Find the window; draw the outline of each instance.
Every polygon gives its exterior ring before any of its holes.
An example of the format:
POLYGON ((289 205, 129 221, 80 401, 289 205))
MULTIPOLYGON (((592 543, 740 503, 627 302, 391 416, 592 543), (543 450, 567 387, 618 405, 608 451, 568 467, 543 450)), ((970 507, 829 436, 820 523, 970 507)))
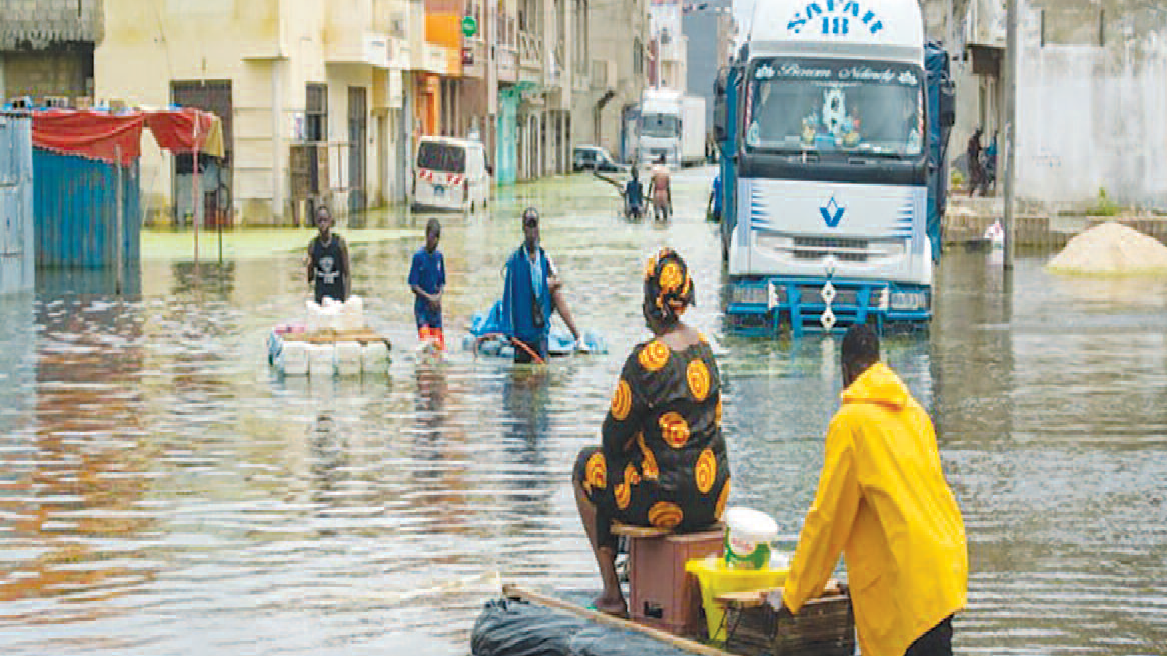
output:
POLYGON ((446 172, 460 173, 465 171, 465 150, 461 147, 438 142, 428 141, 420 143, 416 165, 420 168, 446 172))
POLYGON ((306 88, 305 137, 305 141, 326 141, 328 133, 327 126, 327 84, 309 83, 306 88))
POLYGON ((923 141, 922 72, 918 67, 902 64, 858 62, 844 60, 775 58, 760 60, 752 66, 748 75, 749 89, 745 141, 748 148, 766 150, 842 150, 874 155, 900 156, 921 154, 923 141))

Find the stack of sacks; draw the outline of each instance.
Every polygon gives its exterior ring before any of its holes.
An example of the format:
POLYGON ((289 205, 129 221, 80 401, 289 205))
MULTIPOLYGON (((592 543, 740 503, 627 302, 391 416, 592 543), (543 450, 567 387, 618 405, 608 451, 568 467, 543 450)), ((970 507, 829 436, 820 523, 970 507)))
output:
POLYGON ((1063 251, 1053 258, 1047 265, 1050 270, 1059 273, 1090 275, 1167 275, 1167 247, 1155 239, 1124 225, 1113 222, 1108 222, 1094 227, 1071 239, 1063 251))

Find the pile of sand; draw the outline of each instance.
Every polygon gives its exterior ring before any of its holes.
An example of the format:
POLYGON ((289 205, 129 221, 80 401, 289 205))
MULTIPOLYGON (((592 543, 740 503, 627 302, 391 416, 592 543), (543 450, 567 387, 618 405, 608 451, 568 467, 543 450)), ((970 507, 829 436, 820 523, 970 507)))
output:
POLYGON ((1127 226, 1112 221, 1094 227, 1072 238, 1063 251, 1054 257, 1047 265, 1050 270, 1060 273, 1095 275, 1167 275, 1167 247, 1155 239, 1127 226))

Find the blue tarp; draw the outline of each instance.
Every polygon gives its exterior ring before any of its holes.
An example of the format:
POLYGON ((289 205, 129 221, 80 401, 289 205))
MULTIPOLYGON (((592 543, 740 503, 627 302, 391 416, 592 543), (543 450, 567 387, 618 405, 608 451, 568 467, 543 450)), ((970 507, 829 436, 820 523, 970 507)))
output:
MULTIPOLYGON (((487 313, 480 312, 473 315, 469 333, 463 340, 463 345, 466 350, 473 350, 477 348, 480 353, 507 358, 513 357, 513 347, 509 342, 510 335, 503 329, 502 314, 502 300, 495 302, 487 313), (496 334, 498 339, 486 339, 479 342, 479 338, 487 337, 496 334)), ((575 350, 575 342, 570 333, 563 329, 553 328, 549 335, 549 353, 553 356, 560 356, 569 354, 575 350)), ((583 331, 581 336, 590 353, 607 354, 607 347, 602 337, 591 331, 583 331)))

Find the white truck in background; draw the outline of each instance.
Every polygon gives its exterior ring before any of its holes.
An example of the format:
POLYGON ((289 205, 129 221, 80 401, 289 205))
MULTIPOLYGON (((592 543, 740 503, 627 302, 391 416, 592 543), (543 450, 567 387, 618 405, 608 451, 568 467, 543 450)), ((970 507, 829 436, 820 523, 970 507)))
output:
POLYGON ((640 110, 638 152, 638 160, 643 168, 655 163, 661 155, 665 156, 669 168, 678 169, 683 165, 703 163, 705 157, 706 128, 705 123, 705 99, 698 96, 685 96, 675 89, 647 89, 643 92, 640 110))
POLYGON ((701 96, 684 96, 682 102, 681 133, 682 131, 681 160, 682 165, 702 165, 706 158, 706 115, 705 98, 701 96))

